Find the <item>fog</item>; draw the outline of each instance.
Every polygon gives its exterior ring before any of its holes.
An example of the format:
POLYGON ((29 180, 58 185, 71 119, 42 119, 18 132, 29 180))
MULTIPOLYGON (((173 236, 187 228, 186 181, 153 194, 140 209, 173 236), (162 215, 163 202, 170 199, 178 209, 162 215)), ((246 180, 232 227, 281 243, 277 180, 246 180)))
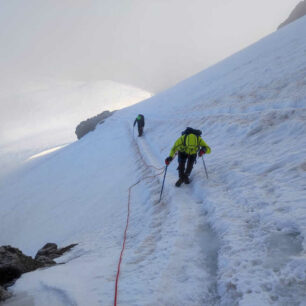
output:
POLYGON ((274 31, 277 27, 289 14, 300 0, 144 0, 25 0, 0 0, 0 39, 1 43, 0 54, 0 79, 3 90, 9 90, 30 79, 49 78, 83 81, 111 80, 135 86, 151 92, 158 92, 224 58, 274 31))
POLYGON ((1 105, 0 120, 0 142, 6 140, 16 140, 21 137, 64 125, 70 129, 72 136, 77 122, 108 109, 114 109, 140 100, 165 89, 213 64, 274 31, 281 22, 285 19, 300 0, 116 0, 0 0, 0 101, 1 105), (105 80, 112 80, 114 86, 105 85, 105 80), (125 86, 131 86, 132 90, 125 86))
POLYGON ((76 126, 82 121, 98 114, 105 110, 117 110, 148 98, 152 95, 151 94, 134 87, 124 85, 109 81, 91 82, 64 82, 54 81, 50 80, 38 80, 35 82, 27 83, 24 87, 22 86, 12 94, 0 96, 1 104, 5 105, 6 107, 1 115, 0 128, 0 145, 4 142, 16 141, 23 137, 33 136, 36 134, 50 134, 51 129, 53 134, 55 130, 67 131, 69 136, 66 141, 76 139, 75 130, 76 126))
POLYGON ((0 169, 0 179, 34 154, 75 140, 74 130, 78 122, 108 109, 116 109, 137 102, 165 89, 219 61, 276 30, 277 26, 286 19, 299 0, 120 0, 0 0, 0 169))

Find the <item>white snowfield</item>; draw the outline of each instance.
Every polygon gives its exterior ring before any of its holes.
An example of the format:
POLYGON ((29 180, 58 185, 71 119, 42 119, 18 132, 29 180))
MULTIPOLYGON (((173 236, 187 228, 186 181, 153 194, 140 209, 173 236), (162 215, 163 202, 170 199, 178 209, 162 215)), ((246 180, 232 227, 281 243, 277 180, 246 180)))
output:
POLYGON ((198 160, 191 175, 192 183, 177 188, 173 185, 177 179, 177 158, 168 167, 162 200, 158 203, 163 175, 144 180, 132 189, 130 218, 118 287, 118 305, 173 305, 177 306, 210 305, 306 305, 306 77, 306 18, 302 18, 233 56, 166 91, 134 106, 118 111, 96 130, 80 140, 48 155, 34 159, 1 186, 0 244, 10 244, 33 256, 38 249, 48 242, 56 242, 60 247, 74 242, 80 244, 58 260, 61 265, 24 274, 11 289, 16 296, 4 305, 82 305, 113 305, 116 273, 126 224, 129 187, 140 179, 161 172, 150 166, 162 168, 173 144, 187 126, 201 129, 203 138, 213 150, 205 158, 209 179, 205 175, 202 159, 198 160), (144 114, 146 119, 144 136, 139 138, 131 125, 138 113, 144 114))

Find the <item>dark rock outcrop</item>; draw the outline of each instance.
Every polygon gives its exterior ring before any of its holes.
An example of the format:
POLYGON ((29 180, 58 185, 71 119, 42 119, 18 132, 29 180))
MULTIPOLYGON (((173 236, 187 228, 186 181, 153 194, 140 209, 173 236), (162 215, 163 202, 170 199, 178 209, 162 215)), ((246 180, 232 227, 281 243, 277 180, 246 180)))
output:
POLYGON ((78 244, 72 244, 67 246, 63 248, 59 248, 59 250, 57 246, 55 243, 47 243, 47 244, 43 246, 44 247, 40 249, 35 256, 35 260, 38 261, 43 261, 46 259, 52 260, 63 255, 64 253, 68 251, 72 248, 78 244))
POLYGON ((277 29, 279 29, 284 26, 306 15, 306 0, 300 1, 297 5, 286 20, 282 23, 279 25, 277 29))
POLYGON ((0 302, 6 299, 7 299, 12 296, 10 293, 0 286, 0 302))
POLYGON ((72 248, 78 244, 72 244, 63 248, 58 248, 55 243, 48 243, 38 251, 34 260, 32 257, 24 255, 19 249, 9 246, 1 246, 0 249, 0 301, 6 299, 11 295, 4 289, 13 284, 16 279, 20 277, 22 273, 33 271, 38 268, 47 267, 57 264, 53 259, 59 257, 72 248))
POLYGON ((0 286, 10 282, 19 277, 22 273, 29 272, 41 267, 41 264, 33 259, 32 257, 24 255, 19 249, 8 246, 0 246, 0 286))
POLYGON ((76 127, 75 134, 76 134, 78 139, 82 138, 84 136, 91 131, 95 130, 97 124, 102 124, 106 118, 107 118, 113 114, 115 112, 105 111, 96 116, 83 121, 76 127))

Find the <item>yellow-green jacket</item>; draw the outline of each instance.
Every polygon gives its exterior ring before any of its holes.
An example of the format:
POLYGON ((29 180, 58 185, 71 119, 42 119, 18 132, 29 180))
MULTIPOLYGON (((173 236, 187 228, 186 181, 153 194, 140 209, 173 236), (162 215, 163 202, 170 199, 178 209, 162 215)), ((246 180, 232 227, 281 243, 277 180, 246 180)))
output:
POLYGON ((169 155, 173 158, 176 152, 178 151, 183 152, 189 155, 196 154, 197 154, 197 152, 201 147, 205 147, 206 149, 206 154, 209 154, 211 151, 211 149, 200 136, 197 136, 193 134, 189 134, 187 135, 183 135, 177 139, 172 148, 169 155), (186 141, 185 139, 186 136, 186 141))

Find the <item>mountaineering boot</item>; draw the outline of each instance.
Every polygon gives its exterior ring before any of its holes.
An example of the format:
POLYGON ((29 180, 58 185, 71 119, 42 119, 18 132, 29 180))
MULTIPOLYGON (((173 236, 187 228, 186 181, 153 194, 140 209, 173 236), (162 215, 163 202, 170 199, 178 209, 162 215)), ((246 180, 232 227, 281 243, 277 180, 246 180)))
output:
POLYGON ((183 179, 184 183, 186 184, 190 184, 190 180, 188 176, 186 174, 183 179))
POLYGON ((183 178, 182 177, 180 178, 179 179, 175 184, 176 187, 180 187, 183 182, 183 178))

